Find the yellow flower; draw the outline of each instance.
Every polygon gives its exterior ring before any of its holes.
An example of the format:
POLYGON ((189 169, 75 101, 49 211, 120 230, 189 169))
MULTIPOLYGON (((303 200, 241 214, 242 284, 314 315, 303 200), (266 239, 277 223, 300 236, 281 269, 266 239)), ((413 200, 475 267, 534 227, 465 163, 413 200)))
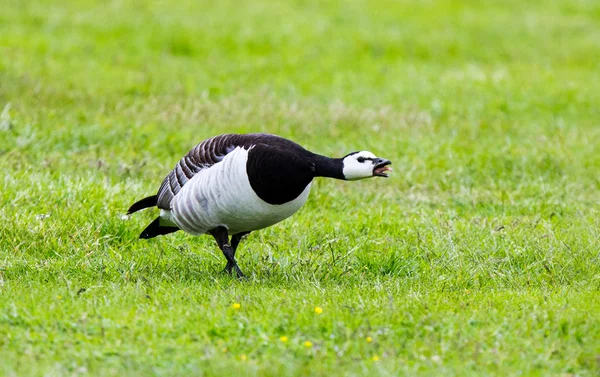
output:
POLYGON ((316 314, 321 314, 323 311, 324 310, 320 307, 315 307, 314 311, 315 311, 316 314))
POLYGON ((240 355, 240 359, 243 361, 246 361, 247 360, 247 356, 245 354, 241 354, 243 355, 240 355))
POLYGON ((305 347, 309 348, 313 346, 313 343, 310 341, 305 341, 304 344, 305 347))
POLYGON ((233 309, 237 309, 236 310, 241 308, 241 304, 239 303, 233 303, 232 306, 233 309))
POLYGON ((286 342, 288 341, 288 337, 286 336, 281 336, 279 339, 280 341, 285 343, 286 342))
POLYGON ((229 352, 228 351, 228 349, 229 348, 226 347, 222 348, 222 352, 225 353, 229 352))
POLYGON ((372 361, 377 362, 375 361, 379 361, 379 356, 375 355, 372 357, 372 361))
POLYGON ((369 344, 370 343, 373 341, 372 337, 368 336, 367 335, 366 340, 369 344))
POLYGON ((56 298, 60 300, 61 298, 62 300, 62 296, 61 295, 57 295, 56 298))

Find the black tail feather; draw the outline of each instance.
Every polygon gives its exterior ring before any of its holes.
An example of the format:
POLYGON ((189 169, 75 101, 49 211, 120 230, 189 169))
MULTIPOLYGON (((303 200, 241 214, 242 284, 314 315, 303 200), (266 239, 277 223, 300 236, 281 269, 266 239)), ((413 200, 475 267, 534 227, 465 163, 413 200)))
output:
POLYGON ((127 215, 128 215, 143 209, 155 206, 157 205, 157 195, 153 195, 155 196, 150 196, 142 199, 134 203, 128 210, 127 215))
POLYGON ((142 232, 139 237, 141 239, 147 239, 155 237, 159 235, 163 235, 178 231, 180 229, 176 227, 170 227, 160 226, 160 217, 157 217, 154 221, 147 226, 142 232))

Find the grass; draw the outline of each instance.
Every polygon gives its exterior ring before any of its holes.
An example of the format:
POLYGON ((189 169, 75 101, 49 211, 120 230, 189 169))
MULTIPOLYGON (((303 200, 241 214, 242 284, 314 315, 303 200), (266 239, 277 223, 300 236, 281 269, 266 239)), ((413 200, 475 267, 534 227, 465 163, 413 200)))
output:
POLYGON ((0 14, 0 168, 0 376, 258 375, 262 376, 409 375, 596 376, 600 371, 600 123, 600 27, 600 5, 595 1, 425 1, 155 2, 126 0, 61 2, 7 0, 0 14), (132 202, 155 191, 170 168, 193 144, 218 133, 258 131, 280 134, 322 154, 337 156, 363 148, 394 161, 393 177, 356 182, 316 180, 308 204, 290 220, 250 235, 238 250, 240 266, 251 278, 244 283, 218 273, 226 263, 211 239, 177 234, 141 242, 136 236, 157 213, 150 211, 123 220, 122 216, 132 202))

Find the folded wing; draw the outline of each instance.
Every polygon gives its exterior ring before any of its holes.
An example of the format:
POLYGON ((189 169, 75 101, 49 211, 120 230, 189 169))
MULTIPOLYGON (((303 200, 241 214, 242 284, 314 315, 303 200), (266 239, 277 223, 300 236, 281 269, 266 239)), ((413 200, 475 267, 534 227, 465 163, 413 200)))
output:
POLYGON ((222 161, 225 156, 236 148, 244 144, 239 135, 234 135, 226 134, 213 137, 206 140, 197 145, 193 148, 180 160, 172 171, 167 175, 159 189, 157 196, 157 207, 164 209, 170 209, 171 200, 192 177, 199 172, 212 166, 222 161))

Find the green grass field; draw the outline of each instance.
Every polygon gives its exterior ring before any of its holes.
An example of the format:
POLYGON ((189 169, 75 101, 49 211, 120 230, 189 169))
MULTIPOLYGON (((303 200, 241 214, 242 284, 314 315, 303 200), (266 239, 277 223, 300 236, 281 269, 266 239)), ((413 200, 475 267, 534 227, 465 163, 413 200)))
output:
POLYGON ((600 367, 600 3, 594 0, 554 1, 248 1, 36 1, 3 0, 0 17, 0 376, 390 376, 405 375, 598 376, 600 367), (313 151, 335 157, 364 148, 393 161, 392 178, 352 182, 316 179, 308 204, 290 220, 250 235, 238 251, 240 267, 251 277, 245 282, 219 273, 226 263, 211 237, 193 237, 180 233, 148 240, 137 240, 139 233, 158 213, 151 210, 122 219, 130 203, 156 192, 164 176, 192 146, 210 136, 227 132, 269 132, 293 139, 313 151))

